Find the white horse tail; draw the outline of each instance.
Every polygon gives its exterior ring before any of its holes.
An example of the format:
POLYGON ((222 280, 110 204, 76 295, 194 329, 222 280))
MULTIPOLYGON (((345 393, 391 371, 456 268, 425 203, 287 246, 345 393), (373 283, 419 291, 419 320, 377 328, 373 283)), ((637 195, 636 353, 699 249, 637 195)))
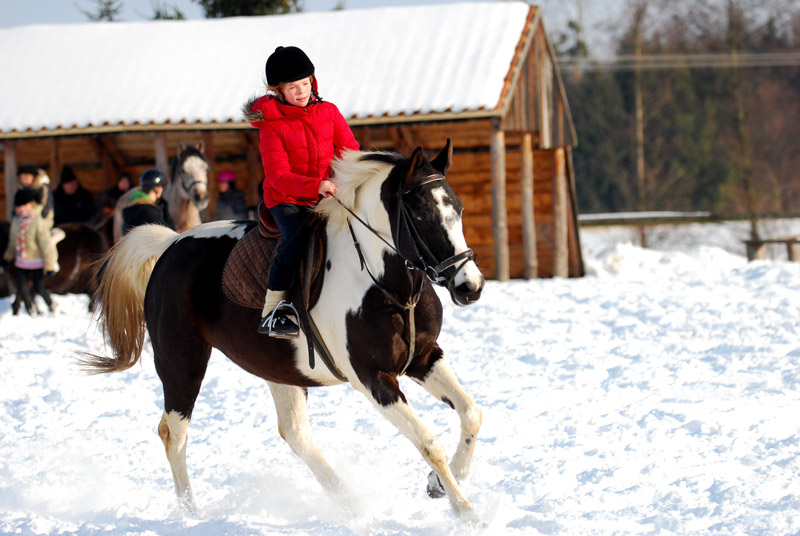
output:
POLYGON ((179 235, 170 229, 160 225, 143 225, 133 229, 111 248, 99 262, 98 283, 95 298, 100 307, 97 315, 107 343, 111 346, 113 357, 100 356, 86 353, 79 363, 89 373, 105 373, 125 370, 133 366, 140 358, 145 338, 146 328, 144 314, 144 300, 148 282, 156 262, 168 247, 178 239, 179 235))

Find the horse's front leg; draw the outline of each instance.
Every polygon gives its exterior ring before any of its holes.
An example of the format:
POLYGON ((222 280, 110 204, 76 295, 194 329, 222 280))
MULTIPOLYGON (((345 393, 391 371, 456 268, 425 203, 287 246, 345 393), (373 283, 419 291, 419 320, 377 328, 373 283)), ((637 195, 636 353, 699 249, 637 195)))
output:
POLYGON ((360 377, 366 380, 366 385, 353 382, 353 386, 362 391, 373 403, 387 420, 394 424, 397 429, 413 443, 433 470, 438 476, 456 514, 471 521, 475 520, 471 504, 461 491, 448 463, 446 450, 439 439, 429 431, 408 405, 405 396, 400 389, 396 376, 382 372, 377 372, 371 377, 360 377))
MULTIPOLYGON (((443 357, 441 349, 437 346, 433 354, 433 359, 423 366, 410 368, 408 375, 428 391, 431 395, 452 407, 458 414, 461 424, 461 435, 456 451, 450 463, 450 467, 456 479, 460 481, 468 476, 475 447, 477 435, 482 422, 481 410, 463 390, 449 364, 443 357)), ((437 488, 435 481, 429 481, 428 493, 435 498, 443 496, 441 488, 437 488)))

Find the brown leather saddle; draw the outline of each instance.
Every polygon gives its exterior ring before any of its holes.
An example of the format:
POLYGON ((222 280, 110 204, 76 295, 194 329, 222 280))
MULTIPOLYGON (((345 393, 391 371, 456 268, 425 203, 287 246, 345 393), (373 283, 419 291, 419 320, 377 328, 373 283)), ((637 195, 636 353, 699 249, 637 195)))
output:
MULTIPOLYGON (((270 268, 276 256, 281 243, 281 235, 268 209, 261 202, 258 207, 258 226, 250 230, 233 248, 224 267, 222 278, 222 286, 225 296, 231 301, 241 306, 259 310, 263 308, 270 268)), ((315 218, 311 224, 312 230, 308 253, 302 261, 298 275, 293 283, 294 287, 286 293, 290 296, 296 296, 296 290, 301 290, 305 309, 311 310, 319 298, 324 276, 325 244, 324 233, 316 232, 321 222, 315 218)))

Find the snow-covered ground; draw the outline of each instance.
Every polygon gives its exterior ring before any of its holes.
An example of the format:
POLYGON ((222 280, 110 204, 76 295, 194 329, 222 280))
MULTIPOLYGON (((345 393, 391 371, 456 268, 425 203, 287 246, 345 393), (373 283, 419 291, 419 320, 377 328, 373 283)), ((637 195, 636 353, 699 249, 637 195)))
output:
MULTIPOLYGON (((742 231, 726 226, 707 226, 694 232, 689 226, 662 232, 658 251, 631 246, 620 229, 587 229, 581 233, 588 274, 584 279, 489 282, 483 298, 471 308, 457 308, 445 300, 445 329, 441 340, 464 387, 483 408, 483 423, 471 474, 462 487, 487 527, 466 532, 489 534, 799 534, 800 522, 800 264, 781 260, 747 263, 741 245, 742 231)), ((75 351, 102 351, 102 341, 86 309, 86 297, 56 296, 57 314, 38 318, 12 315, 7 297, 0 307, 0 534, 130 535, 444 535, 464 533, 446 501, 428 499, 424 487, 428 469, 415 449, 360 396, 347 386, 310 390, 309 407, 317 445, 353 490, 360 507, 356 515, 342 512, 278 435, 275 416, 267 386, 214 353, 190 428, 188 464, 200 513, 192 518, 176 507, 171 476, 156 429, 161 412, 161 392, 149 348, 133 370, 106 376, 85 376, 72 364, 75 351)), ((459 432, 456 414, 405 379, 402 384, 413 407, 452 449, 459 432)))

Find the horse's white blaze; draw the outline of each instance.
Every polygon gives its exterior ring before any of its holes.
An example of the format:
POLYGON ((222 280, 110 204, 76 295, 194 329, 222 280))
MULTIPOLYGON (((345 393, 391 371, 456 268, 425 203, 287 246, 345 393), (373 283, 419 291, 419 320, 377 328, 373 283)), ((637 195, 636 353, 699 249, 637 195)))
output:
MULTIPOLYGON (((209 166, 203 159, 197 156, 189 156, 183 163, 183 173, 192 179, 186 183, 194 183, 192 187, 198 197, 203 197, 207 194, 208 188, 208 172, 209 166)), ((182 176, 180 180, 186 181, 182 176)))
POLYGON ((178 412, 172 411, 168 413, 164 412, 158 428, 159 435, 163 442, 172 473, 177 495, 190 508, 194 507, 193 497, 188 475, 186 464, 187 431, 191 420, 183 416, 178 412))
MULTIPOLYGON (((437 207, 445 229, 456 254, 466 251, 468 247, 464 236, 461 216, 450 203, 446 203, 447 194, 446 190, 441 187, 433 189, 432 194, 437 202, 437 207)), ((470 288, 474 290, 482 286, 484 278, 474 261, 470 260, 458 273, 454 281, 455 286, 467 283, 470 288)), ((440 262, 445 259, 439 259, 440 262)))

